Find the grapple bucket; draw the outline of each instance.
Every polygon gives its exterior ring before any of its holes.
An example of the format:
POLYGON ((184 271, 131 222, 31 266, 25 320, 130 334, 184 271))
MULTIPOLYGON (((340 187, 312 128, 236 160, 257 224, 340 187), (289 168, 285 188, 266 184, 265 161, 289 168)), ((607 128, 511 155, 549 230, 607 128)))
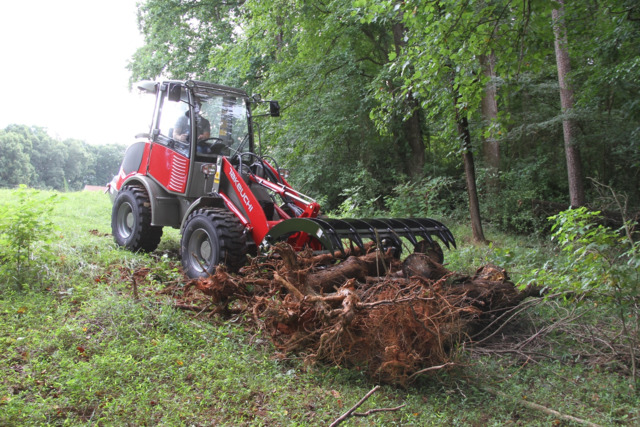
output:
POLYGON ((363 250, 365 241, 374 241, 380 246, 386 248, 394 247, 398 257, 403 247, 402 237, 406 238, 416 248, 424 241, 433 247, 435 237, 442 241, 447 247, 456 246, 455 240, 449 229, 441 223, 435 220, 427 218, 392 218, 358 219, 302 218, 293 218, 285 220, 273 227, 265 237, 264 243, 269 244, 284 240, 291 240, 293 235, 294 244, 299 247, 306 245, 313 247, 314 239, 326 250, 333 252, 338 251, 344 252, 346 243, 356 246, 363 250))

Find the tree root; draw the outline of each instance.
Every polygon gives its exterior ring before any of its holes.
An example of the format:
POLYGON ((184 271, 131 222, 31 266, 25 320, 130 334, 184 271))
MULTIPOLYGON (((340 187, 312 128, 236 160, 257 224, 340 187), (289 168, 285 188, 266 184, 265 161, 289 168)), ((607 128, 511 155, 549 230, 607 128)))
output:
POLYGON ((340 262, 334 258, 330 260, 325 255, 315 256, 310 252, 296 252, 287 244, 278 244, 270 257, 256 259, 242 270, 242 276, 231 276, 221 267, 209 278, 189 282, 182 288, 174 287, 171 291, 181 308, 192 310, 213 308, 215 312, 224 313, 232 308, 246 311, 256 326, 269 334, 276 348, 287 354, 294 353, 304 357, 308 364, 319 362, 364 368, 380 382, 402 385, 412 382, 418 377, 451 365, 450 354, 455 345, 491 324, 497 325, 526 295, 518 291, 510 280, 505 270, 494 266, 485 266, 469 277, 448 270, 428 257, 417 254, 404 264, 394 259, 391 252, 384 253, 373 249, 359 256, 350 256, 340 262))

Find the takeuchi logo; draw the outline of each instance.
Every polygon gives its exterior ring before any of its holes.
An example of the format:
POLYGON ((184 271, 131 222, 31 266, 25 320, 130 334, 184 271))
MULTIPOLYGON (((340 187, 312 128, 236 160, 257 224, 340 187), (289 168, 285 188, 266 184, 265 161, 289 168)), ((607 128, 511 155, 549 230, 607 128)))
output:
POLYGON ((249 212, 252 212, 253 208, 254 208, 248 196, 245 192, 243 187, 238 178, 233 168, 229 168, 229 174, 231 179, 235 185, 239 195, 246 207, 249 212))

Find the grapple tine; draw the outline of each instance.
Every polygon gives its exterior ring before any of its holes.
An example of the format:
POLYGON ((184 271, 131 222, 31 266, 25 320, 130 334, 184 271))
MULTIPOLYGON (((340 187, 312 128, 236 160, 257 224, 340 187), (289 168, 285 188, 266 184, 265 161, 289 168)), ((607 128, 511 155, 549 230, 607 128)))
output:
POLYGON ((337 232, 333 225, 323 219, 319 218, 309 218, 313 221, 318 224, 319 224, 324 231, 329 237, 335 248, 340 250, 344 255, 344 247, 341 238, 337 232))
POLYGON ((323 219, 324 222, 331 225, 335 232, 336 225, 342 230, 348 230, 348 237, 350 242, 354 242, 360 249, 364 251, 364 243, 356 229, 347 221, 340 219, 335 219, 325 220, 323 219))
POLYGON ((402 220, 406 222, 412 224, 414 228, 418 228, 421 232, 421 236, 431 244, 435 243, 433 235, 437 236, 449 249, 449 243, 447 239, 443 239, 443 236, 436 230, 432 224, 426 224, 418 218, 411 218, 402 220))
POLYGON ((430 243, 433 243, 433 239, 430 232, 421 223, 417 222, 410 218, 404 218, 400 219, 395 219, 410 231, 414 236, 415 244, 412 240, 412 242, 415 246, 418 243, 416 238, 415 240, 415 235, 417 234, 422 237, 430 243))
POLYGON ((385 219, 367 219, 366 221, 376 230, 378 231, 378 236, 382 239, 391 239, 397 248, 401 251, 402 249, 402 242, 399 238, 397 233, 393 231, 393 228, 387 223, 385 219))
POLYGON ((392 230, 396 233, 402 236, 407 238, 414 246, 418 243, 416 239, 415 233, 411 231, 411 230, 403 221, 393 218, 385 218, 384 221, 389 224, 392 230), (401 232, 397 231, 401 229, 401 232))
POLYGON ((411 220, 417 222, 426 228, 432 233, 436 235, 444 242, 448 248, 450 243, 455 249, 456 245, 455 240, 452 234, 448 228, 443 224, 435 220, 428 218, 411 218, 411 220))
POLYGON ((281 222, 273 227, 266 236, 264 243, 268 245, 278 240, 293 238, 294 246, 301 248, 308 244, 316 250, 320 246, 312 244, 314 238, 328 251, 338 250, 345 254, 345 248, 343 240, 348 239, 351 249, 355 245, 363 251, 365 247, 364 243, 365 239, 374 241, 386 247, 396 247, 396 256, 400 256, 403 246, 402 237, 406 238, 416 247, 419 243, 418 236, 430 243, 434 243, 434 237, 438 237, 449 249, 451 244, 456 247, 455 239, 447 227, 438 221, 427 218, 381 218, 357 219, 351 218, 339 219, 317 218, 292 218, 281 222), (303 233, 297 236, 298 232, 303 233))

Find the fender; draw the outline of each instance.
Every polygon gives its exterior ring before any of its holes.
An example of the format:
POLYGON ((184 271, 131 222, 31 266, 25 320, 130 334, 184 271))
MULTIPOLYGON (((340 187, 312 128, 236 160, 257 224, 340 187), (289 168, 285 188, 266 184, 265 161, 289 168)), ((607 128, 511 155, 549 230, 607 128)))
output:
POLYGON ((180 227, 181 234, 184 229, 184 226, 189 215, 194 211, 200 208, 204 207, 223 208, 227 208, 224 201, 221 197, 217 196, 202 196, 194 201, 188 208, 182 217, 182 221, 180 227))
POLYGON ((134 174, 127 178, 122 184, 121 188, 127 185, 136 185, 144 187, 149 197, 151 204, 151 210, 152 216, 151 221, 151 225, 158 226, 170 226, 176 228, 180 226, 180 222, 182 217, 180 211, 180 207, 178 199, 169 193, 151 178, 147 176, 139 174, 134 174))

